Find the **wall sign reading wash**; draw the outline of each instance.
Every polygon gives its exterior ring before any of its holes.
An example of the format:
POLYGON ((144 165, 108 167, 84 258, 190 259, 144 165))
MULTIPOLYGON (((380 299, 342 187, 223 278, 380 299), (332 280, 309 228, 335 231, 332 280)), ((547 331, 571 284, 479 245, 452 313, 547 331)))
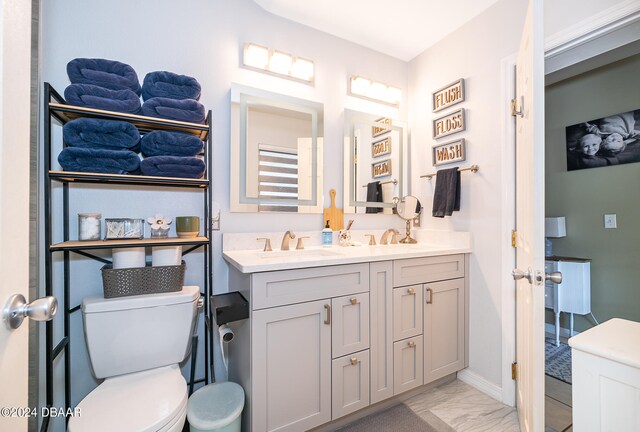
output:
POLYGON ((466 159, 465 144, 465 140, 463 137, 462 139, 433 146, 433 165, 438 166, 456 162, 464 161, 466 159))
POLYGON ((437 112, 443 109, 464 101, 465 99, 464 79, 462 78, 432 93, 432 102, 433 112, 437 112))
POLYGON ((465 124, 464 107, 458 110, 446 115, 433 120, 433 138, 436 139, 465 130, 465 124))

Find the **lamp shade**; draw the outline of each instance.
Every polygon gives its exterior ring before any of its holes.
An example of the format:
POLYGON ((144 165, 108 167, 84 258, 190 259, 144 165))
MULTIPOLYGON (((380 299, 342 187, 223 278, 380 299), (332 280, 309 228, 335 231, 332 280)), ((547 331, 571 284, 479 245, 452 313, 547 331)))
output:
POLYGON ((552 238, 560 238, 566 236, 566 230, 565 217, 545 217, 545 237, 552 238))

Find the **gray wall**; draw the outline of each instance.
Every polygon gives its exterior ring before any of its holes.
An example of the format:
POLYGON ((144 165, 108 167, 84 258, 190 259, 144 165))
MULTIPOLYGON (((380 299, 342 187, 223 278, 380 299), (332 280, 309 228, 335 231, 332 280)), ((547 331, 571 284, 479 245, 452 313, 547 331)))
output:
MULTIPOLYGON (((640 108, 640 54, 550 86, 546 90, 546 216, 566 216, 567 237, 553 240, 553 254, 591 258, 591 297, 592 311, 600 322, 615 317, 640 321, 640 266, 637 259, 640 240, 640 163, 603 167, 566 172, 565 126, 640 108), (604 229, 603 218, 604 213, 617 213, 617 229, 604 229)), ((575 327, 577 331, 585 330, 592 325, 584 317, 576 316, 575 327)), ((568 329, 568 317, 564 317, 560 324, 568 329)), ((547 322, 552 323, 551 314, 547 310, 547 322)))

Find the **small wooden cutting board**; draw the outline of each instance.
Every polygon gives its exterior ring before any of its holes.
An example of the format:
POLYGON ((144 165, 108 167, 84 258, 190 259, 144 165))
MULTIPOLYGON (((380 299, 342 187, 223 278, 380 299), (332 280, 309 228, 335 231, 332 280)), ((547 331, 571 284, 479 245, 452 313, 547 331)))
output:
POLYGON ((331 205, 329 208, 325 208, 324 211, 323 228, 325 225, 327 220, 329 221, 329 225, 331 229, 335 231, 340 230, 344 228, 344 212, 342 208, 336 208, 335 203, 336 189, 331 189, 329 193, 331 198, 331 205))

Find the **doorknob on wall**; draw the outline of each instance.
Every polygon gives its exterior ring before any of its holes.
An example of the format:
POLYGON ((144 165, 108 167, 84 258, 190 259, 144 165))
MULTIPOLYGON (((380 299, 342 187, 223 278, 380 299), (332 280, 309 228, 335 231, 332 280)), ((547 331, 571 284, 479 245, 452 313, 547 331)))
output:
POLYGON ((3 311, 3 320, 9 329, 13 330, 19 328, 26 316, 36 321, 49 321, 56 315, 58 306, 57 299, 52 296, 45 297, 37 299, 30 303, 26 303, 25 297, 20 294, 15 294, 9 298, 3 311))

